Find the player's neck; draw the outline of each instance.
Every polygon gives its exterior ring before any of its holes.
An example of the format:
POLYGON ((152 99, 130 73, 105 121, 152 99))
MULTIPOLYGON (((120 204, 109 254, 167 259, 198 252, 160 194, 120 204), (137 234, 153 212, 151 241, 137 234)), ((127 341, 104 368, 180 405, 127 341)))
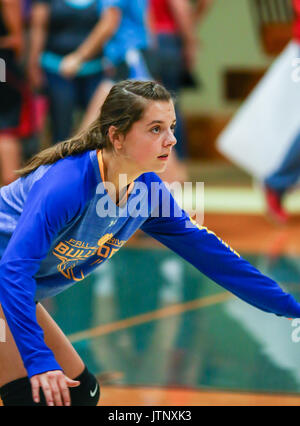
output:
POLYGON ((126 187, 128 185, 140 176, 142 172, 137 170, 127 161, 122 157, 116 155, 113 151, 109 151, 103 150, 102 153, 105 181, 113 184, 115 188, 117 193, 122 192, 126 187), (120 175, 125 175, 124 179, 120 179, 120 175))

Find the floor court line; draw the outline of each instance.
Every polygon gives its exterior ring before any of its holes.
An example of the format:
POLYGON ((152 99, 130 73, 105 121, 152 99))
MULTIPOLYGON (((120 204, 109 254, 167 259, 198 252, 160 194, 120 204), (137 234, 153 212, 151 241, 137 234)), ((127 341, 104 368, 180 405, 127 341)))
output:
POLYGON ((105 335, 124 329, 152 321, 157 320, 184 313, 185 312, 210 306, 226 301, 234 297, 233 295, 227 292, 223 292, 217 294, 201 298, 188 302, 165 307, 157 310, 111 323, 98 326, 97 327, 68 335, 69 340, 73 343, 75 343, 82 340, 89 339, 105 335))
POLYGON ((229 392, 220 390, 185 389, 162 388, 135 386, 102 386, 103 391, 99 406, 143 406, 147 405, 158 406, 300 406, 300 397, 297 395, 281 394, 270 394, 233 391, 229 392))

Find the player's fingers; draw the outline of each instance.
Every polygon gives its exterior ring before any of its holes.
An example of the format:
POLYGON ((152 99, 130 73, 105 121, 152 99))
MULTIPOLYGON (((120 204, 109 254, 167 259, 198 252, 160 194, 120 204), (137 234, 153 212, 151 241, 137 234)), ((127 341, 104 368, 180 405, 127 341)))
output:
POLYGON ((74 380, 71 379, 66 376, 65 377, 67 386, 70 387, 76 387, 80 385, 80 381, 74 380))
POLYGON ((64 377, 59 379, 59 384, 63 401, 63 404, 66 406, 70 406, 71 404, 71 398, 69 389, 67 383, 66 377, 64 377))
POLYGON ((54 403, 55 406, 61 406, 63 405, 62 400, 61 391, 60 387, 58 383, 59 382, 59 378, 56 376, 51 376, 50 374, 49 379, 49 385, 50 385, 54 403))
POLYGON ((40 383, 48 406, 54 406, 54 401, 52 393, 52 390, 48 380, 48 377, 45 375, 41 375, 40 378, 40 383))
POLYGON ((32 394, 33 401, 36 403, 39 403, 40 401, 40 383, 38 377, 34 376, 32 376, 30 380, 31 384, 32 394))

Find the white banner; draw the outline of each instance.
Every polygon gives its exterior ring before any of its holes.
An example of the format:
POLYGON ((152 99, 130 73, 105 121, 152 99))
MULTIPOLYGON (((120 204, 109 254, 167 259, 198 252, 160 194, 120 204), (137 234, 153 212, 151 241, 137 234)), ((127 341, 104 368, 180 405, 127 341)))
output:
POLYGON ((239 109, 229 124, 220 135, 217 141, 217 147, 221 153, 259 180, 263 180, 279 167, 286 153, 300 130, 300 46, 294 42, 290 42, 281 55, 277 58, 264 76, 239 109))

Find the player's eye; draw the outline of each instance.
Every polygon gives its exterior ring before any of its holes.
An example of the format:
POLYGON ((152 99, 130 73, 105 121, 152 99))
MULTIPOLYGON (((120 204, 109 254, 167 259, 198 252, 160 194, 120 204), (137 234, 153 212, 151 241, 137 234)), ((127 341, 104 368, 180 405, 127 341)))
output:
POLYGON ((157 134, 160 132, 160 126, 156 126, 152 128, 151 131, 152 133, 157 134))

